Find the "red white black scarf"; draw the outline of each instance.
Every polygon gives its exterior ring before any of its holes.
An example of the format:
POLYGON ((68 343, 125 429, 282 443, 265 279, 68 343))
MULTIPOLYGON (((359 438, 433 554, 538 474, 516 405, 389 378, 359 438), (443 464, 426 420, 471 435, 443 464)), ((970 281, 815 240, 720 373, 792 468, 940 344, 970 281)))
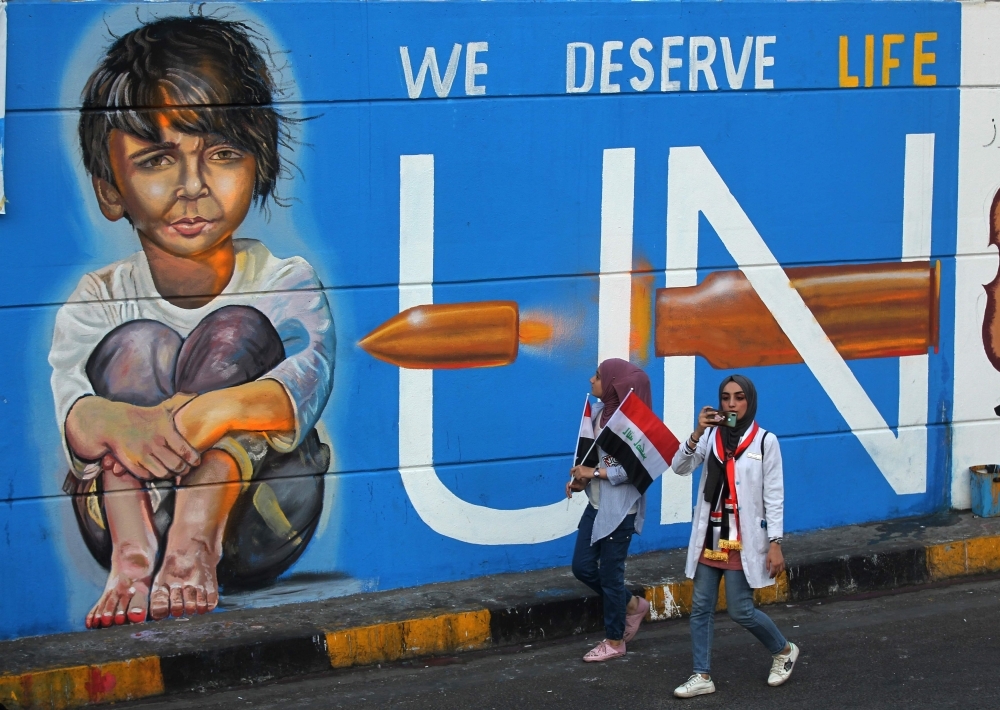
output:
POLYGON ((742 550, 739 520, 739 508, 737 490, 735 483, 736 462, 756 437, 759 427, 755 422, 749 432, 731 455, 724 450, 722 427, 716 427, 713 450, 715 461, 710 460, 708 464, 724 467, 724 476, 709 476, 709 480, 715 479, 716 483, 714 492, 706 491, 706 499, 711 495, 712 505, 703 554, 707 559, 725 562, 729 560, 729 550, 742 550))

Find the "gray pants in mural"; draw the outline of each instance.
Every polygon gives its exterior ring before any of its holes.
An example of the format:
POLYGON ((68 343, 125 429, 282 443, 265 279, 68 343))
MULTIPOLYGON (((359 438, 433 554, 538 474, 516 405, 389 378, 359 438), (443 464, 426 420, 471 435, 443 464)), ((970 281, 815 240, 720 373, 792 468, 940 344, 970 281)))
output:
MULTIPOLYGON (((272 323, 258 310, 244 306, 225 306, 205 317, 186 339, 160 322, 139 319, 119 326, 105 336, 88 359, 86 372, 97 396, 139 406, 155 406, 178 392, 201 394, 257 380, 285 359, 283 344, 272 323)), ((223 540, 223 555, 218 567, 218 579, 223 588, 253 588, 271 583, 301 555, 315 531, 322 511, 324 475, 330 463, 330 449, 321 443, 315 430, 310 431, 296 450, 282 454, 268 448, 246 489, 241 493, 229 516, 223 540)), ((71 473, 65 488, 73 495, 76 517, 88 549, 102 566, 109 569, 112 547, 99 477, 91 481, 80 481, 71 473)), ((162 551, 164 539, 173 517, 174 487, 159 484, 153 495, 155 512, 154 521, 162 551)))

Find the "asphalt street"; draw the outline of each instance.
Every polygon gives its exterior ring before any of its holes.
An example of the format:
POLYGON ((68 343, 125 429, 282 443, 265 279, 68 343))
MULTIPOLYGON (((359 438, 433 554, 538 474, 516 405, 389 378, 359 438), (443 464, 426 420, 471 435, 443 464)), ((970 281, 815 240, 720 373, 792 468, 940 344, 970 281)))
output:
POLYGON ((341 671, 233 690, 186 694, 161 699, 119 704, 115 707, 155 710, 246 708, 316 709, 369 707, 418 709, 471 708, 770 708, 1000 708, 1000 580, 993 579, 890 594, 765 608, 786 635, 801 646, 802 654, 792 679, 779 689, 765 685, 771 657, 750 635, 722 614, 717 616, 713 669, 717 693, 688 700, 674 699, 672 689, 687 678, 691 666, 687 619, 645 625, 625 658, 601 664, 584 664, 580 658, 600 637, 579 637, 426 661, 341 671))

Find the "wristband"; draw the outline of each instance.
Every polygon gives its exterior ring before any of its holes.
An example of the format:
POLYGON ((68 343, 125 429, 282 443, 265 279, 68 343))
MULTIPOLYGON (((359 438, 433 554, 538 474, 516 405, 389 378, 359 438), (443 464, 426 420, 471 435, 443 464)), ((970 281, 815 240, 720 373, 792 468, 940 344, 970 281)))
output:
POLYGON ((780 546, 782 543, 782 538, 778 537, 780 538, 774 538, 770 539, 770 542, 773 543, 777 544, 780 546))

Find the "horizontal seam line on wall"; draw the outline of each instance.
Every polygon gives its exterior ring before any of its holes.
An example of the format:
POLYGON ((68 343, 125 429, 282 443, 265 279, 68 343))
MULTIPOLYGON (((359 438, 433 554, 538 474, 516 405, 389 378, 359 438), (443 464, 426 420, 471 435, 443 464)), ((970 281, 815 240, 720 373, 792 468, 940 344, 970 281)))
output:
MULTIPOLYGON (((537 462, 548 460, 567 460, 573 455, 573 451, 540 454, 529 456, 508 457, 489 459, 479 459, 467 461, 451 461, 424 465, 398 466, 388 466, 370 469, 352 469, 311 474, 301 474, 287 478, 309 478, 317 476, 331 477, 344 476, 357 476, 367 474, 385 474, 392 475, 401 471, 406 472, 429 468, 433 468, 438 472, 447 472, 451 469, 462 467, 481 467, 485 466, 537 462)), ((812 439, 839 438, 853 435, 856 431, 845 430, 817 433, 779 435, 782 442, 812 439)), ((0 498, 0 505, 8 505, 14 503, 56 499, 71 498, 75 495, 90 495, 88 494, 67 494, 60 492, 50 495, 36 495, 12 498, 0 498)), ((915 425, 903 427, 903 429, 913 429, 925 426, 929 430, 944 428, 950 424, 938 422, 924 425, 915 425)), ((209 485, 224 485, 222 484, 205 484, 209 485)))
MULTIPOLYGON (((438 287, 476 285, 501 285, 507 283, 520 283, 532 281, 565 281, 577 279, 594 279, 602 275, 629 274, 635 277, 694 271, 700 274, 769 267, 769 264, 749 264, 742 267, 731 265, 711 265, 688 268, 667 269, 659 268, 612 272, 593 271, 573 273, 517 276, 504 276, 474 279, 442 279, 431 282, 414 282, 410 283, 384 282, 369 284, 322 286, 318 288, 239 292, 219 295, 215 298, 225 298, 258 295, 270 295, 284 293, 318 292, 329 293, 390 289, 405 287, 438 287)), ((45 301, 11 304, 0 304, 0 310, 23 308, 35 308, 58 307, 69 304, 120 303, 138 301, 157 301, 164 300, 160 295, 127 299, 64 301, 45 301)), ((903 263, 898 259, 877 259, 838 260, 834 261, 784 262, 779 265, 784 269, 804 267, 861 264, 888 264, 903 263)), ((946 260, 957 257, 953 255, 932 255, 928 260, 946 260)), ((200 294, 191 294, 184 297, 198 298, 200 294)), ((996 252, 984 254, 996 258, 996 252)), ((90 272, 84 272, 80 278, 90 272)))
MULTIPOLYGON (((588 99, 595 100, 634 99, 648 97, 661 97, 669 101, 675 96, 703 97, 724 96, 738 96, 745 98, 752 96, 783 95, 798 93, 808 94, 849 92, 870 95, 874 92, 884 93, 899 91, 930 91, 972 89, 990 89, 1000 85, 983 85, 939 84, 934 86, 817 87, 802 87, 736 90, 729 89, 688 91, 661 91, 602 93, 597 92, 579 93, 551 93, 491 94, 475 96, 456 96, 439 97, 432 95, 411 99, 407 97, 361 97, 338 99, 313 99, 273 102, 263 107, 320 106, 349 106, 371 104, 414 104, 419 103, 478 102, 504 100, 567 99, 578 101, 588 99)), ((7 114, 22 113, 81 113, 82 106, 66 107, 31 107, 7 108, 7 114)), ((245 104, 228 104, 224 105, 197 105, 193 107, 225 110, 260 109, 261 105, 245 104)), ((135 109, 142 111, 157 111, 163 108, 151 107, 135 109)), ((114 111, 114 106, 106 109, 89 109, 86 111, 114 111)))

